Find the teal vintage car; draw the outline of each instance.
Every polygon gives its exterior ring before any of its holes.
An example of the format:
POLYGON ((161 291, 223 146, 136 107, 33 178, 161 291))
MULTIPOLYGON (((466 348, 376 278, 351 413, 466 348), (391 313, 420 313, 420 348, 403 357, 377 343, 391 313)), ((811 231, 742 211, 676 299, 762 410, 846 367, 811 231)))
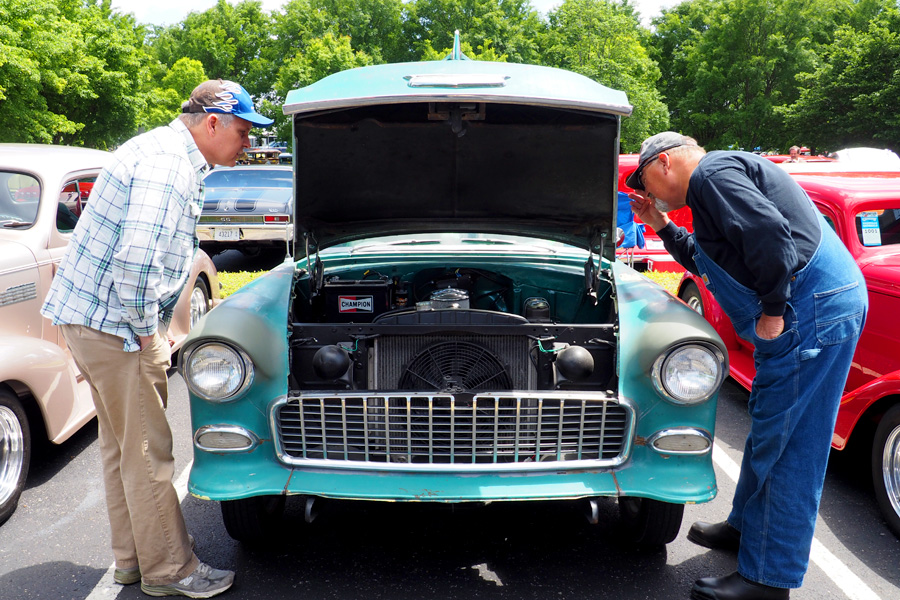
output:
POLYGON ((703 317, 615 258, 617 164, 621 118, 631 113, 626 95, 571 72, 545 67, 468 60, 455 49, 449 60, 372 66, 337 73, 287 95, 284 112, 294 120, 295 257, 230 296, 193 329, 179 364, 190 391, 194 456, 188 491, 197 497, 218 502, 230 536, 250 543, 277 534, 286 496, 300 496, 311 519, 319 499, 461 503, 540 500, 582 500, 596 519, 598 497, 617 497, 626 528, 638 544, 659 545, 672 541, 680 528, 685 503, 709 502, 717 491, 711 456, 717 394, 727 370, 725 346, 703 317))

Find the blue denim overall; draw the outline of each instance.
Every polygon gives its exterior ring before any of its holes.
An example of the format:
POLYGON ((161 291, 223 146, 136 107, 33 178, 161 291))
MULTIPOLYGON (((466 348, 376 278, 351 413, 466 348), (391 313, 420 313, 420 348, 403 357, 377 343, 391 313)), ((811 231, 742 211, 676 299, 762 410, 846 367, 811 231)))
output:
POLYGON ((755 329, 763 308, 755 292, 741 285, 706 255, 696 242, 694 258, 700 274, 734 325, 736 333, 754 344, 755 374, 748 404, 752 424, 745 446, 741 470, 728 523, 742 532, 737 569, 748 580, 780 588, 800 588, 806 571, 836 417, 855 348, 869 307, 864 279, 856 263, 828 224, 821 218, 822 239, 809 263, 793 275, 789 300, 784 314, 785 330, 779 337, 769 340, 758 338, 755 329))

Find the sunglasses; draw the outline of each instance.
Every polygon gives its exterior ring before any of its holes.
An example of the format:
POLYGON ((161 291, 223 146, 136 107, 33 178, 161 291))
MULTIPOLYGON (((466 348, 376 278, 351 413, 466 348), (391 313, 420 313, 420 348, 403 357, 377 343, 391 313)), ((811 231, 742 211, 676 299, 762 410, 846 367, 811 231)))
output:
POLYGON ((647 162, 642 169, 638 179, 642 189, 645 189, 644 177, 644 173, 646 172, 647 167, 660 157, 662 153, 656 155, 647 162))

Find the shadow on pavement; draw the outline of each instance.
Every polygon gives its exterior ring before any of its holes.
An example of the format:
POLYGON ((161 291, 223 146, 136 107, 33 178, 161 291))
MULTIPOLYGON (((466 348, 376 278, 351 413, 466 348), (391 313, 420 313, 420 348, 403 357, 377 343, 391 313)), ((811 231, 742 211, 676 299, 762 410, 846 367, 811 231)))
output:
POLYGON ((54 561, 35 565, 10 572, 0 577, 0 596, 6 600, 82 600, 87 597, 106 571, 62 561, 54 561))

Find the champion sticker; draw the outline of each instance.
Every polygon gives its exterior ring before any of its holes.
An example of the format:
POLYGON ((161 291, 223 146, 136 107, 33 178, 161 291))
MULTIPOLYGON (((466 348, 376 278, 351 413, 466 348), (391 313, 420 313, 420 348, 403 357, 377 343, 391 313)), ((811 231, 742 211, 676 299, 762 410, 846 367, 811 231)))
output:
POLYGON ((348 313, 365 312, 370 313, 374 312, 374 305, 373 296, 338 296, 339 310, 340 313, 348 313))

